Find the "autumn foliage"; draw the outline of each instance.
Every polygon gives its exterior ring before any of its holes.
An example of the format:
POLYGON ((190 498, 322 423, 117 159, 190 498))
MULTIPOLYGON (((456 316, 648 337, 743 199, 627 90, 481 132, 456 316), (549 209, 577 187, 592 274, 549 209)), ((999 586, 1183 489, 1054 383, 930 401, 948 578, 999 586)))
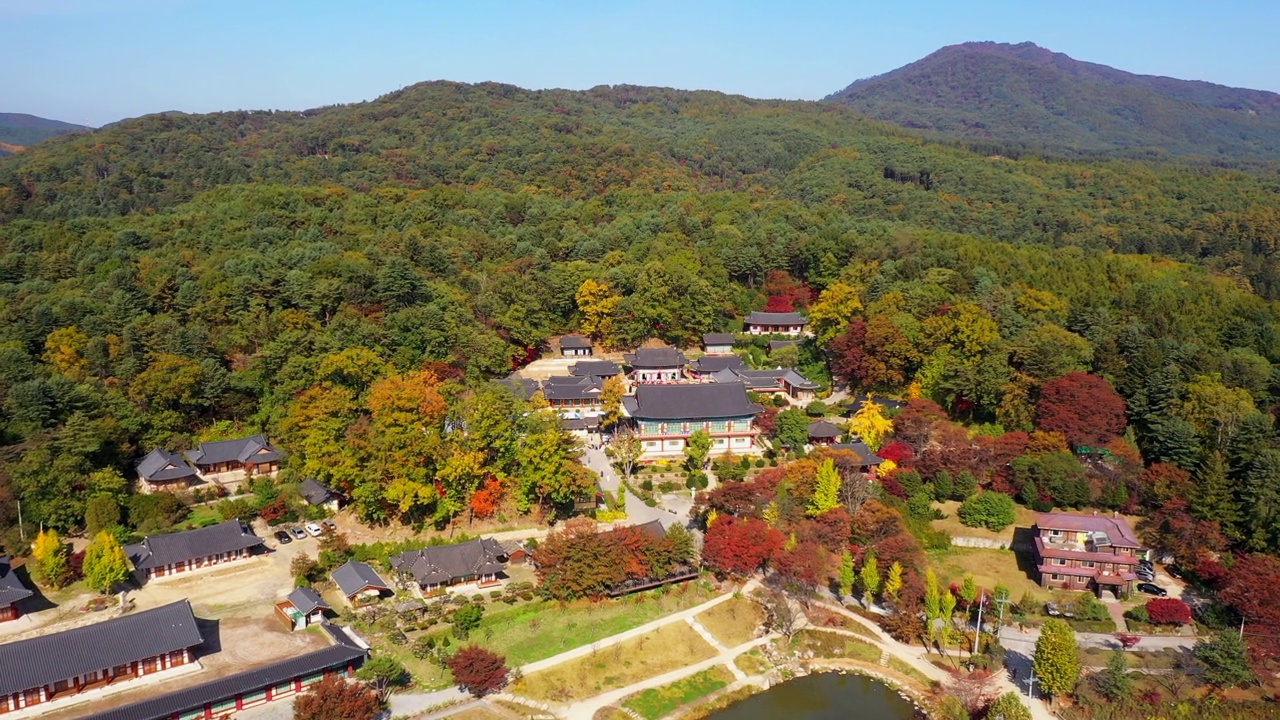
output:
POLYGON ((723 574, 747 576, 757 571, 781 549, 785 539, 778 530, 771 528, 762 520, 755 518, 739 518, 732 516, 722 516, 716 518, 707 529, 703 549, 703 562, 709 567, 723 574))
POLYGON ((362 684, 348 682, 337 676, 328 676, 312 686, 305 694, 299 696, 294 703, 294 720, 372 720, 380 714, 381 708, 377 693, 362 684))
POLYGON ((1276 588, 1280 587, 1280 559, 1264 555, 1252 554, 1238 557, 1218 595, 1219 601, 1236 611, 1246 623, 1245 639, 1255 657, 1273 659, 1280 658, 1280 604, 1275 601, 1276 588))
POLYGON ((1189 624, 1192 619, 1191 610, 1183 601, 1173 598, 1157 598, 1146 602, 1146 611, 1151 622, 1157 624, 1182 625, 1189 624))
POLYGON ((508 672, 504 657, 483 648, 472 645, 461 649, 446 661, 458 686, 476 697, 482 697, 502 689, 507 684, 508 672))
POLYGON ((555 598, 564 600, 585 597, 599 598, 626 583, 652 579, 659 580, 670 576, 692 560, 692 540, 685 529, 674 526, 668 534, 660 537, 640 527, 627 526, 598 534, 594 521, 583 518, 567 521, 563 529, 550 534, 535 552, 533 558, 544 587, 555 598))
POLYGON ((1073 445, 1103 446, 1123 432, 1126 426, 1125 403, 1106 380, 1100 377, 1080 372, 1073 372, 1043 384, 1037 408, 1037 425, 1041 430, 1060 433, 1073 445))

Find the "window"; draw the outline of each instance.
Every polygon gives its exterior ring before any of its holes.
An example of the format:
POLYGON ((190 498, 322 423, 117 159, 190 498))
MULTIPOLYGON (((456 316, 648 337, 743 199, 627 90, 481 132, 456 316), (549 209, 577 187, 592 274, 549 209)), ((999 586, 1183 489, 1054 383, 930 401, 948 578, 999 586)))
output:
POLYGON ((1075 578, 1076 585, 1077 584, 1083 584, 1087 582, 1088 578, 1079 576, 1075 578))
POLYGON ((1059 581, 1062 580, 1062 575, 1054 573, 1056 574, 1050 574, 1050 579, 1055 581, 1059 581))
POLYGON ((710 432, 717 433, 722 433, 726 431, 726 422, 723 420, 717 420, 710 422, 710 432))
POLYGON ((1067 566, 1067 560, 1058 558, 1054 558, 1050 560, 1052 565, 1063 566, 1067 566))
POLYGON ((1094 568, 1097 564, 1093 561, 1082 561, 1080 566, 1087 568, 1094 568))
POLYGON ((644 445, 646 449, 652 449, 658 447, 658 441, 645 441, 644 445))
POLYGON ((1050 529, 1049 532, 1049 537, 1054 538, 1059 538, 1063 536, 1063 532, 1060 530, 1054 530, 1050 529))

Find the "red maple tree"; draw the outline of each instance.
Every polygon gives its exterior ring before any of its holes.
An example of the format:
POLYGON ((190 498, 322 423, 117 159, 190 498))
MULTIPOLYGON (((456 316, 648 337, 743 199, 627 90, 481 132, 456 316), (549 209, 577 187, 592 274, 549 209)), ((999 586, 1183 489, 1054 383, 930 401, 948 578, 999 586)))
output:
POLYGON ((310 687, 307 693, 301 695, 294 701, 293 720, 372 720, 380 714, 381 706, 377 693, 363 684, 348 682, 336 676, 328 676, 310 687))
POLYGON ((762 520, 755 518, 742 519, 731 516, 722 516, 715 519, 708 528, 705 537, 702 555, 705 564, 721 573, 746 576, 758 571, 783 546, 784 538, 778 530, 770 527, 762 520))
POLYGON ((506 685, 508 677, 508 669, 505 662, 505 658, 479 646, 471 645, 461 649, 446 661, 458 686, 478 698, 498 691, 506 685))
POLYGON ((1271 658, 1280 657, 1280 604, 1275 601, 1275 589, 1280 586, 1280 559, 1268 556, 1255 554, 1239 556, 1236 560, 1218 596, 1220 602, 1235 610, 1245 621, 1244 639, 1256 656, 1271 658))
POLYGON ((471 510, 477 518, 486 518, 492 515, 501 500, 504 486, 500 480, 490 477, 481 488, 477 489, 473 494, 470 501, 471 510))
POLYGON ((1182 601, 1175 598, 1157 598, 1146 602, 1146 611, 1151 622, 1156 624, 1183 625, 1188 624, 1192 621, 1191 609, 1182 601))
POLYGON ((1044 431, 1061 433, 1071 445, 1104 445, 1124 432, 1127 423, 1124 402, 1104 378, 1080 372, 1073 372, 1048 382, 1042 386, 1040 399, 1037 405, 1037 426, 1044 431))

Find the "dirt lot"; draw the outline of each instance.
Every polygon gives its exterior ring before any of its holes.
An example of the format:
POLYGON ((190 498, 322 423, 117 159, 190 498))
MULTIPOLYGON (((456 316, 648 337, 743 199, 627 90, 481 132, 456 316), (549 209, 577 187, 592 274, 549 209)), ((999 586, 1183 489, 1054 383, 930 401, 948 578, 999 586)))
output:
POLYGON ((204 670, 168 680, 144 685, 91 703, 73 707, 43 716, 49 720, 70 720, 108 709, 204 683, 275 661, 325 647, 328 643, 320 633, 314 631, 290 633, 275 619, 237 619, 201 622, 201 632, 207 642, 197 650, 197 656, 204 670))

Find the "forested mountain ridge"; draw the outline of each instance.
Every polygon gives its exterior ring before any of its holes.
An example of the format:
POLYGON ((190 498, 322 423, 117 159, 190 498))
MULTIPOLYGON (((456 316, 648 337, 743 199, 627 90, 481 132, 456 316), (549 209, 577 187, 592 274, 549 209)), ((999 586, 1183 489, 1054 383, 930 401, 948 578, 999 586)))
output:
MULTIPOLYGON (((22 498, 26 520, 70 531, 83 528, 86 498, 103 491, 127 496, 125 477, 138 457, 156 446, 183 449, 198 440, 262 429, 286 452, 293 479, 304 473, 353 493, 367 518, 448 522, 493 480, 528 503, 565 464, 551 428, 520 428, 556 452, 462 439, 448 433, 485 407, 518 407, 510 397, 469 396, 560 331, 585 330, 609 346, 630 347, 652 336, 686 346, 704 332, 729 329, 772 296, 807 306, 821 344, 805 346, 800 362, 834 369, 861 389, 929 397, 968 422, 1026 431, 1040 384, 1065 372, 1086 370, 1112 379, 1128 405, 1137 443, 1149 459, 1196 468, 1203 452, 1251 450, 1274 441, 1274 429, 1259 422, 1280 396, 1280 311, 1249 288, 1275 294, 1276 179, 1232 171, 1133 162, 1077 163, 992 158, 929 143, 831 104, 754 101, 720 94, 623 87, 576 93, 429 82, 369 103, 307 112, 154 116, 43 144, 0 163, 0 393, 7 458, 0 474, 0 527, 14 526, 12 497, 22 498), (1246 415, 1254 432, 1243 444, 1211 414, 1221 408, 1231 429, 1246 415), (1201 265, 1115 251, 1165 252, 1201 265), (431 417, 431 433, 407 433, 419 417, 431 417)), ((130 500, 128 527, 155 527, 148 501, 130 500)), ((1280 546, 1280 533, 1258 533, 1255 547, 1280 546)))
POLYGON ((1280 159, 1280 94, 1163 77, 1138 75, 1070 58, 1029 43, 1013 44, 975 42, 945 47, 920 60, 884 74, 860 80, 825 99, 905 127, 972 140, 1066 152, 1145 151, 1231 160, 1280 159))
POLYGON ((19 113, 0 113, 0 143, 22 147, 36 144, 50 137, 93 129, 85 126, 19 113))

